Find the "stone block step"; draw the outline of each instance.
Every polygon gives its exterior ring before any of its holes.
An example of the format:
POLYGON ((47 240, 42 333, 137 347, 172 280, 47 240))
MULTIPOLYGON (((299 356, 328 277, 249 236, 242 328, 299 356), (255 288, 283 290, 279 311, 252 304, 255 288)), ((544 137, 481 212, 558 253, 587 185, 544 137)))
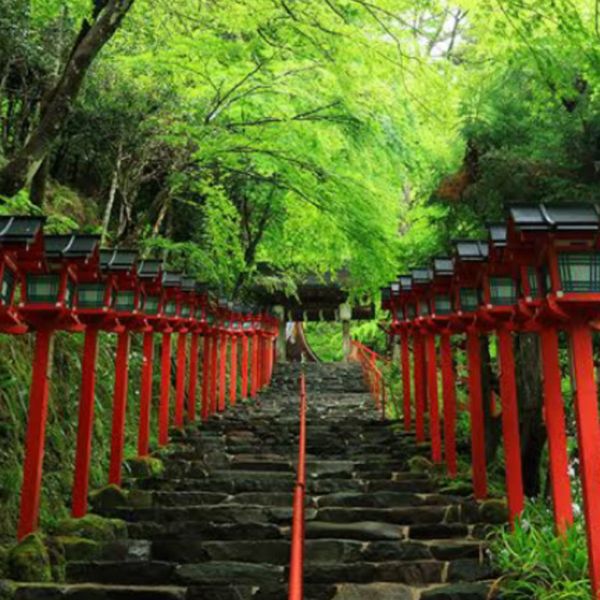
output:
POLYGON ((14 595, 14 600, 62 600, 66 598, 70 600, 188 600, 186 587, 139 585, 135 586, 87 584, 62 585, 58 584, 24 584, 19 586, 14 595))
POLYGON ((217 523, 181 520, 170 523, 146 522, 128 523, 128 533, 131 538, 148 540, 177 539, 188 538, 193 535, 205 540, 242 540, 247 539, 254 540, 281 539, 285 534, 277 524, 264 522, 258 523, 254 522, 242 523, 217 523))

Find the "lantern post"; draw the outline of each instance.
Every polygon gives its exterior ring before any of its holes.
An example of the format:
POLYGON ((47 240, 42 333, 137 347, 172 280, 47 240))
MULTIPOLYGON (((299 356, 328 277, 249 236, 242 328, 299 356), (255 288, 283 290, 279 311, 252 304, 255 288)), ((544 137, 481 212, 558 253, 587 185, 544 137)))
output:
POLYGON ((485 499, 487 495, 487 472, 485 450, 485 434, 482 383, 481 378, 481 358, 480 337, 482 332, 476 318, 479 308, 481 292, 479 287, 482 264, 487 259, 488 247, 487 242, 467 240, 455 241, 454 274, 453 286, 455 306, 454 325, 460 330, 466 331, 466 341, 468 364, 469 409, 471 421, 471 444, 472 470, 474 494, 477 499, 485 499))
POLYGON ((143 457, 149 455, 150 439, 150 430, 153 382, 154 344, 154 330, 160 319, 163 301, 162 274, 162 262, 158 260, 144 260, 138 266, 137 273, 141 288, 141 313, 145 321, 145 325, 143 329, 143 359, 141 377, 140 404, 140 411, 138 429, 138 456, 143 457))
POLYGON ((431 458, 434 463, 442 463, 442 453, 441 430, 439 412, 438 385, 438 363, 436 343, 436 330, 431 325, 431 310, 430 303, 433 272, 429 267, 412 270, 413 289, 417 299, 417 316, 415 320, 415 326, 419 328, 424 347, 424 352, 426 357, 425 362, 427 404, 429 420, 429 435, 431 443, 431 458))
POLYGON ((599 244, 600 218, 594 205, 521 206, 511 208, 511 220, 523 237, 534 241, 537 256, 541 257, 542 268, 545 275, 541 280, 546 295, 535 316, 544 327, 562 329, 568 333, 571 353, 571 374, 573 383, 578 445, 589 560, 589 570, 594 598, 600 598, 600 506, 597 501, 600 494, 600 462, 597 457, 600 444, 600 426, 594 368, 591 325, 596 327, 600 305, 600 251, 599 244))
POLYGON ((113 412, 111 436, 111 449, 109 471, 109 484, 121 485, 121 480, 125 435, 126 412, 129 376, 129 357, 131 333, 146 331, 147 323, 139 309, 141 305, 141 286, 136 267, 137 252, 129 250, 115 250, 101 250, 100 257, 101 270, 112 275, 116 284, 113 300, 113 308, 117 322, 117 348, 115 360, 115 379, 113 395, 113 412))
POLYGON ((18 530, 19 540, 36 530, 38 523, 49 387, 48 375, 50 347, 54 332, 58 329, 81 332, 84 328, 74 312, 74 293, 78 268, 97 258, 98 236, 89 236, 68 235, 64 236, 45 236, 43 243, 23 266, 21 298, 19 313, 24 322, 37 332, 30 398, 21 499, 21 509, 18 530))
POLYGON ((541 240, 551 228, 550 223, 546 222, 539 205, 514 205, 509 212, 507 235, 507 247, 510 254, 510 259, 519 265, 521 282, 515 320, 518 329, 538 332, 540 340, 544 418, 548 435, 548 446, 550 481, 556 530, 560 534, 564 534, 573 521, 572 497, 568 468, 567 438, 559 356, 558 322, 554 319, 545 318, 543 307, 545 295, 550 289, 542 251, 544 244, 541 240))
POLYGON ((457 473, 456 430, 456 393, 451 341, 452 329, 451 315, 453 311, 452 296, 452 281, 454 270, 452 259, 445 257, 438 257, 433 260, 433 280, 431 285, 430 302, 430 317, 427 324, 431 330, 439 335, 439 343, 442 381, 444 425, 444 452, 447 471, 450 477, 455 477, 457 473))
POLYGON ((237 400, 238 378, 238 353, 239 341, 242 335, 241 307, 235 307, 231 319, 231 349, 230 360, 229 401, 231 406, 235 406, 237 400))
POLYGON ((495 331, 497 337, 500 373, 500 392, 502 407, 502 426, 505 461, 505 474, 509 520, 512 527, 524 509, 524 494, 523 489, 518 407, 513 339, 520 268, 507 251, 506 225, 493 225, 489 228, 488 259, 482 268, 482 303, 477 317, 482 326, 495 331))
POLYGON ((251 356, 250 379, 250 394, 251 398, 256 398, 258 392, 259 362, 259 341, 261 333, 262 325, 258 315, 253 315, 253 325, 251 339, 251 356))
POLYGON ((253 334, 253 324, 252 317, 249 310, 245 309, 244 314, 244 318, 242 322, 241 351, 241 395, 242 399, 248 399, 249 364, 249 344, 253 334))
POLYGON ((156 322, 156 329, 162 333, 161 356, 161 374, 159 408, 159 422, 158 443, 160 447, 168 444, 169 438, 170 414, 171 369, 172 347, 172 334, 177 327, 180 304, 180 293, 182 278, 180 273, 164 272, 162 278, 163 292, 164 296, 160 318, 156 322))

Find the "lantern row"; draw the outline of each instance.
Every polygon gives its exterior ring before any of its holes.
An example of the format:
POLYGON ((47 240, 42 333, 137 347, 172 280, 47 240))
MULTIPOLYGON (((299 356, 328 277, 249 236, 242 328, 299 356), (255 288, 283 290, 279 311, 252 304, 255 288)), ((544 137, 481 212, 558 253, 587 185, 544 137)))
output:
POLYGON ((493 332, 497 337, 508 509, 511 522, 518 518, 524 506, 518 407, 512 332, 536 332, 540 338, 545 422, 548 434, 549 460, 554 516, 558 532, 563 533, 573 522, 572 500, 568 470, 567 441, 559 359, 559 330, 567 333, 570 346, 576 420, 591 577, 595 598, 600 598, 600 505, 596 500, 600 495, 600 424, 594 368, 591 325, 600 318, 600 209, 594 205, 540 205, 511 205, 506 222, 490 225, 486 240, 457 240, 451 257, 435 258, 430 266, 413 270, 382 290, 382 306, 391 312, 393 333, 400 336, 405 427, 412 428, 411 363, 414 392, 414 424, 418 440, 425 440, 427 416, 433 461, 441 462, 444 449, 448 473, 456 475, 455 423, 456 419, 455 377, 450 336, 465 333, 469 372, 468 381, 474 495, 481 500, 487 496, 484 414, 481 375, 480 337, 493 332), (437 338, 438 336, 443 400, 443 435, 438 407, 438 371, 437 338))
POLYGON ((161 334, 161 377, 158 413, 158 444, 163 447, 169 440, 171 391, 172 335, 177 334, 175 385, 174 425, 179 428, 196 418, 198 371, 202 369, 201 416, 203 420, 225 410, 227 397, 235 405, 238 382, 238 345, 241 356, 241 397, 254 396, 270 382, 274 358, 274 342, 279 324, 273 316, 212 298, 206 286, 185 275, 165 270, 159 260, 139 260, 136 250, 101 249, 99 236, 81 234, 43 235, 44 218, 9 216, 0 218, 0 332, 11 334, 35 333, 36 339, 30 392, 20 519, 18 533, 20 539, 35 530, 38 524, 49 388, 48 378, 51 342, 56 331, 84 332, 84 341, 72 505, 73 517, 82 517, 87 511, 95 396, 96 363, 99 332, 104 331, 117 334, 109 483, 121 485, 131 333, 143 334, 143 351, 138 438, 138 455, 149 455, 155 334, 161 334), (199 366, 200 337, 203 337, 202 362, 199 366), (229 348, 229 383, 226 377, 229 348))

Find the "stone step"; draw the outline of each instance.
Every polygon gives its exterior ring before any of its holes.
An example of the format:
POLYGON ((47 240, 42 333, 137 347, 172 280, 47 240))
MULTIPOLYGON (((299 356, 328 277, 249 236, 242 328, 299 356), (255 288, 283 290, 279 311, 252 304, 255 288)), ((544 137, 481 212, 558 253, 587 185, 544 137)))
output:
POLYGON ((128 585, 105 585, 85 583, 68 585, 58 584, 23 584, 19 586, 14 595, 14 600, 62 600, 66 597, 70 600, 187 600, 187 588, 170 586, 128 585))

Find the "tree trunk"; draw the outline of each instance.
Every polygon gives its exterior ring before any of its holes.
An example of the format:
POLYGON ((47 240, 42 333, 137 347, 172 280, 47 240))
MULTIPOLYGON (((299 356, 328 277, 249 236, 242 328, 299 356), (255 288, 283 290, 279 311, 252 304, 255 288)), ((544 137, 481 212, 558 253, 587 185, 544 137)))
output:
POLYGON ((104 244, 107 236, 110 222, 110 219, 114 204, 118 187, 119 175, 121 166, 122 154, 122 146, 119 142, 115 167, 111 181, 108 198, 103 217, 101 235, 101 244, 104 244))
POLYGON ((520 414, 520 433, 524 491, 527 497, 533 497, 539 495, 541 491, 541 475, 540 468, 542 456, 547 437, 542 415, 543 400, 540 370, 541 366, 539 339, 536 334, 527 333, 516 335, 516 366, 517 390, 520 414))
POLYGON ((105 0, 101 5, 91 25, 85 20, 81 29, 61 76, 49 95, 47 104, 39 122, 24 145, 0 171, 0 194, 9 197, 13 196, 26 185, 39 168, 61 131, 77 96, 89 67, 101 49, 112 37, 135 0, 105 0))

